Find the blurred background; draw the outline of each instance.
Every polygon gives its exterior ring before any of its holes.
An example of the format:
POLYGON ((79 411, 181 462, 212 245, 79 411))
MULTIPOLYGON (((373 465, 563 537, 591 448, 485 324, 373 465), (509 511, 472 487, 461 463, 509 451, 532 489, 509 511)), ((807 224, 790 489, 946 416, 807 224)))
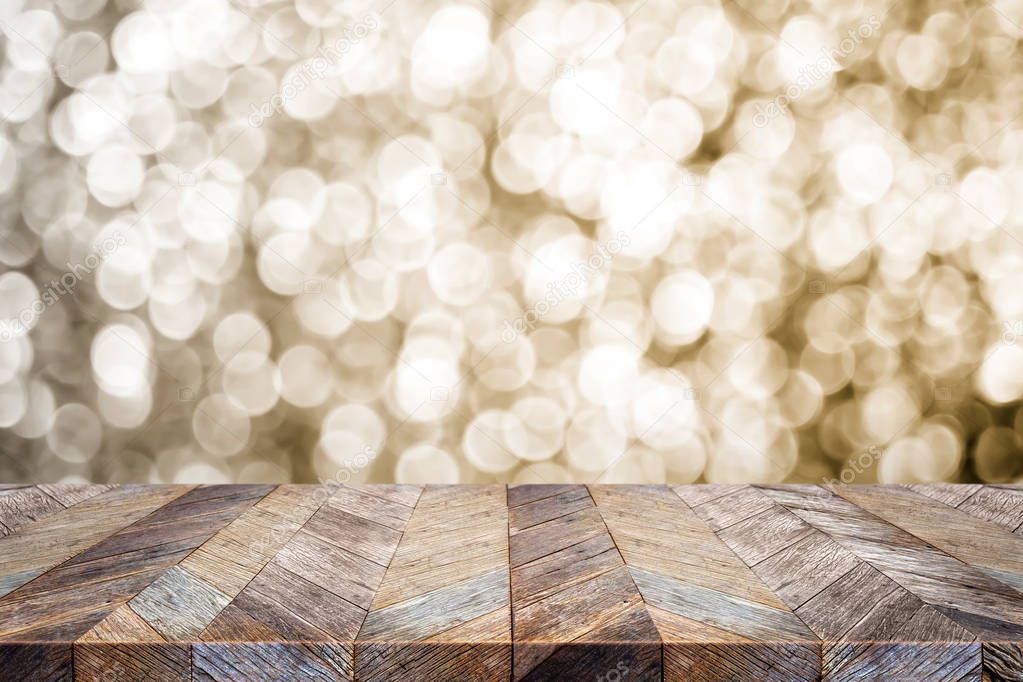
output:
POLYGON ((1023 477, 1023 69, 1023 2, 902 2, 829 0, 483 2, 479 0, 5 0, 0 18, 0 481, 128 482, 843 482, 1020 481, 1023 477))

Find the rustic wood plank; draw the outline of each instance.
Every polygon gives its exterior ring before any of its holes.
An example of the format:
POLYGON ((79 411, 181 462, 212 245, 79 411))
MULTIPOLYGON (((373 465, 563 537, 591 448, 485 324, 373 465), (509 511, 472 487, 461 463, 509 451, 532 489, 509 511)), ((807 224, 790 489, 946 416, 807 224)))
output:
POLYGON ((981 484, 911 484, 904 487, 955 508, 984 488, 981 484))
POLYGON ((748 567, 671 489, 658 486, 629 487, 595 486, 591 489, 614 539, 630 567, 640 568, 677 580, 781 611, 789 610, 769 588, 754 576, 748 567))
MULTIPOLYGON (((974 493, 955 506, 959 510, 977 518, 992 522, 1011 532, 1018 534, 1023 534, 1023 490, 1004 487, 982 486, 974 493)), ((923 494, 922 490, 915 490, 923 494)))
POLYGON ((47 493, 39 486, 25 486, 0 492, 0 536, 6 536, 33 522, 51 515, 66 508, 63 504, 47 493))
POLYGON ((797 609, 797 614, 825 639, 823 658, 824 676, 828 679, 858 679, 867 674, 888 679, 905 679, 914 675, 930 679, 978 679, 981 671, 981 647, 973 635, 864 562, 797 609))
POLYGON ((398 531, 404 529, 407 524, 421 492, 421 488, 410 486, 368 486, 347 485, 338 487, 327 503, 331 506, 398 531))
MULTIPOLYGON (((97 594, 109 595, 114 584, 125 584, 123 591, 100 610, 101 614, 116 606, 105 618, 80 635, 75 645, 75 676, 84 679, 100 679, 110 671, 122 671, 122 676, 163 680, 174 680, 190 674, 190 646, 167 642, 187 637, 167 637, 177 629, 176 621, 185 607, 192 608, 191 600, 185 592, 174 591, 174 578, 180 573, 176 563, 242 515, 247 514, 274 489, 266 486, 212 486, 193 490, 121 532, 76 557, 75 561, 98 563, 108 557, 116 565, 131 569, 127 576, 115 580, 108 570, 98 574, 103 580, 97 594), (170 603, 160 619, 171 620, 172 626, 162 634, 145 621, 146 604, 161 603, 151 596, 164 593, 164 601, 170 603)), ((184 610, 185 617, 190 618, 193 611, 184 610)))
POLYGON ((859 507, 905 530, 948 554, 982 571, 1023 593, 1023 538, 1002 527, 909 490, 876 486, 834 486, 834 492, 859 507))
POLYGON ((301 486, 281 485, 261 499, 256 504, 204 543, 181 562, 180 567, 233 599, 283 547, 329 497, 330 492, 328 488, 310 490, 301 486))
POLYGON ((723 496, 728 495, 745 486, 733 484, 702 484, 700 485, 678 485, 672 486, 674 491, 688 506, 693 507, 700 505, 723 496))
POLYGON ((582 486, 525 486, 512 488, 509 497, 521 503, 509 508, 512 612, 514 620, 514 680, 531 680, 595 678, 625 668, 636 679, 658 679, 661 675, 661 638, 589 492, 582 486))
MULTIPOLYGON (((819 673, 819 640, 750 570, 670 488, 662 486, 591 486, 590 490, 646 604, 657 609, 655 620, 664 641, 665 679, 722 679, 721 674, 735 680, 774 679, 814 679, 819 673), (678 638, 679 618, 685 635, 678 638)), ((725 526, 736 522, 735 516, 724 522, 720 511, 708 515, 725 526)), ((708 509, 720 510, 716 496, 705 502, 708 509)), ((742 488, 734 488, 728 494, 749 496, 742 488)), ((745 513, 757 513, 750 508, 745 513)))
MULTIPOLYGON (((897 680, 912 675, 942 679, 966 679, 980 675, 981 650, 971 633, 961 628, 830 538, 759 490, 750 488, 732 494, 742 496, 741 505, 754 515, 719 531, 719 536, 785 601, 822 641, 822 676, 829 680, 859 679, 873 675, 897 680), (761 496, 761 503, 750 500, 751 495, 761 496), (762 502, 771 505, 765 511, 762 502)), ((719 509, 728 504, 729 495, 695 507, 696 513, 720 517, 719 509)))
POLYGON ((304 680, 353 680, 355 640, 417 500, 421 488, 406 486, 331 486, 331 495, 278 552, 199 635, 192 648, 193 677, 198 680, 231 680, 235 674, 251 680, 289 680, 298 671, 304 680), (375 523, 380 527, 367 535, 367 523, 375 523))
POLYGON ((750 518, 773 507, 771 502, 750 485, 737 485, 735 486, 719 486, 718 491, 724 493, 702 502, 692 502, 693 494, 686 490, 693 486, 673 486, 675 493, 683 498, 691 508, 700 507, 700 517, 713 531, 717 532, 750 518))
MULTIPOLYGON (((824 533, 811 528, 811 533, 761 561, 752 563, 752 568, 778 597, 791 608, 795 610, 863 562, 824 533)), ((742 548, 737 544, 733 549, 742 557, 742 548)), ((769 527, 763 530, 765 535, 771 532, 769 527)))
MULTIPOLYGON (((11 641, 43 641, 70 642, 82 635, 158 577, 181 558, 270 489, 265 487, 220 486, 191 489, 132 524, 116 532, 30 582, 0 598, 0 639, 11 641)), ((132 635, 127 642, 91 644, 74 657, 76 679, 100 679, 118 670, 123 677, 141 671, 132 655, 139 654, 147 664, 177 665, 169 669, 159 668, 148 669, 147 676, 156 679, 172 679, 188 672, 187 647, 175 651, 168 659, 160 648, 141 646, 132 635)))
POLYGON ((384 680, 402 676, 423 679, 490 679, 510 677, 511 651, 511 614, 509 602, 507 496, 505 486, 428 486, 423 492, 407 524, 356 640, 355 671, 357 679, 384 680))
MULTIPOLYGON (((981 641, 981 658, 984 674, 991 674, 987 661, 995 654, 992 646, 998 647, 997 654, 1003 658, 1013 653, 1012 647, 1000 647, 1001 642, 1019 642, 1023 635, 1023 595, 984 572, 944 553, 912 534, 859 507, 827 489, 813 486, 764 487, 763 491, 809 524, 820 530, 928 606, 981 641)), ((1023 659, 1008 664, 1023 673, 1023 659)), ((955 648, 949 656, 955 660, 959 652, 955 648)))
POLYGON ((0 583, 11 586, 0 598, 0 680, 251 680, 456 679, 917 680, 1023 680, 1023 561, 1018 531, 1022 488, 1007 485, 857 487, 797 486, 428 486, 158 486, 0 486, 0 508, 17 531, 0 539, 0 583))
POLYGON ((0 598, 0 640, 63 641, 76 639, 120 605, 131 598, 267 491, 268 487, 234 486, 211 486, 191 490, 134 523, 116 532, 32 581, 0 598))
POLYGON ((814 533, 813 529, 794 515, 778 506, 774 506, 719 531, 718 536, 750 566, 769 558, 795 543, 814 533))
POLYGON ((57 565, 177 498, 189 491, 189 486, 148 487, 140 486, 125 486, 94 497, 80 504, 29 524, 15 534, 0 539, 0 596, 5 595, 57 565))
POLYGON ((143 680, 157 682, 177 682, 190 679, 190 644, 119 642, 89 642, 74 644, 74 681, 84 680, 102 682, 109 680, 143 680))
POLYGON ((175 640, 188 641, 204 628, 276 552, 283 540, 291 535, 311 513, 309 509, 316 497, 293 486, 281 486, 272 490, 260 487, 252 489, 256 502, 252 507, 236 509, 239 514, 181 561, 78 639, 75 660, 76 674, 92 674, 118 665, 134 674, 168 680, 191 672, 191 647, 168 643, 175 640))
POLYGON ((59 502, 65 507, 70 507, 85 501, 114 488, 114 485, 104 484, 42 484, 38 486, 42 491, 59 502))

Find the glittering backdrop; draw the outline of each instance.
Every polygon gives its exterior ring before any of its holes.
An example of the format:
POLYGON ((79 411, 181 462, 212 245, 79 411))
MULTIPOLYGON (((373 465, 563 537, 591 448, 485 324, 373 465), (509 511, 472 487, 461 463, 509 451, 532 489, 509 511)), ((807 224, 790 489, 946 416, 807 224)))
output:
POLYGON ((1023 3, 790 0, 601 2, 441 0, 3 0, 0 71, 0 479, 113 481, 690 482, 1020 480, 1023 379, 1023 70, 1023 3))

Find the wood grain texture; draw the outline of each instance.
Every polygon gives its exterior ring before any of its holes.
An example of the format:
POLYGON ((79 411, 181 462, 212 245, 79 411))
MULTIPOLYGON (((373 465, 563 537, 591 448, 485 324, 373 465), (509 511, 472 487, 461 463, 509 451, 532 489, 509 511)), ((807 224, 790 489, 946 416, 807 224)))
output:
POLYGON ((368 680, 390 680, 405 675, 412 679, 506 679, 510 676, 511 654, 511 614, 509 602, 507 493, 504 486, 427 486, 407 524, 363 624, 356 643, 356 678, 368 680))
MULTIPOLYGON (((981 641, 981 662, 984 674, 990 677, 993 671, 988 662, 995 654, 1003 661, 1019 651, 1004 643, 1018 642, 1023 635, 1023 594, 990 576, 985 570, 948 555, 925 541, 823 487, 811 486, 787 486, 763 489, 766 493, 809 524, 823 532, 923 603, 981 641)), ((1023 672, 1023 660, 1017 659, 1009 665, 1023 672)), ((838 590, 845 600, 850 591, 846 588, 838 590)))
POLYGON ((569 677, 598 678, 623 669, 636 680, 661 678, 660 637, 641 595, 588 490, 583 486, 525 486, 512 488, 511 498, 518 502, 509 509, 511 590, 515 637, 514 652, 514 680, 554 680, 569 677))
POLYGON ((189 486, 164 486, 158 487, 126 486, 96 496, 77 505, 28 524, 16 534, 0 539, 0 595, 4 595, 46 572, 63 561, 91 547, 108 536, 129 525, 189 491, 189 486))
MULTIPOLYGON (((907 531, 951 556, 980 569, 995 579, 1013 587, 1018 591, 1023 591, 1023 536, 1017 535, 997 524, 948 506, 910 490, 877 486, 838 486, 832 489, 840 496, 861 508, 907 531)), ((964 502, 975 499, 979 492, 964 502)))
POLYGON ((1023 680, 1023 488, 1007 485, 898 486, 501 486, 202 486, 0 485, 0 680, 170 681, 175 680, 605 680, 1023 680))
POLYGON ((24 486, 0 491, 0 536, 6 536, 33 522, 67 508, 53 497, 49 495, 39 486, 24 486))
POLYGON ((1023 489, 1001 486, 966 485, 958 486, 948 484, 944 486, 920 485, 906 486, 917 493, 943 503, 980 519, 991 522, 1011 532, 1023 535, 1023 489))
POLYGON ((981 651, 972 634, 951 621, 836 542, 754 487, 740 486, 729 495, 693 507, 698 515, 717 519, 733 495, 741 502, 733 508, 744 508, 752 515, 718 532, 721 538, 822 640, 822 678, 828 680, 856 680, 868 673, 889 679, 916 676, 939 679, 967 679, 980 673, 981 651))
POLYGON ((198 636, 202 643, 193 645, 193 674, 196 680, 231 680, 237 675, 254 680, 287 680, 299 670, 303 679, 326 680, 351 680, 354 676, 354 642, 421 491, 411 486, 344 486, 329 488, 329 496, 258 573, 198 636), (376 524, 376 531, 367 533, 367 524, 376 524))
MULTIPOLYGON (((647 605, 657 608, 653 616, 664 642, 664 679, 677 680, 813 680, 819 675, 819 641, 791 610, 779 600, 683 501, 668 488, 655 486, 591 486, 592 495, 647 605)), ((724 514, 714 517, 720 526, 735 520, 724 521, 724 514)))
MULTIPOLYGON (((0 598, 0 640, 68 641, 86 635, 91 628, 154 581, 158 583, 177 570, 174 564, 271 489, 265 486, 212 486, 193 489, 131 525, 124 528, 25 585, 0 598)), ((125 657, 140 647, 111 646, 108 657, 104 655, 105 643, 97 641, 90 645, 87 656, 76 656, 76 668, 81 666, 84 677, 119 667, 129 671, 139 667, 125 657)), ((179 674, 182 667, 162 672, 168 675, 179 674)))
MULTIPOLYGON (((224 519, 219 517, 207 530, 219 528, 224 520, 231 521, 211 536, 204 532, 204 542, 79 639, 76 649, 76 670, 84 666, 91 670, 110 670, 114 665, 133 672, 147 671, 158 678, 171 679, 190 669, 190 648, 173 643, 194 640, 274 555, 312 513, 317 495, 299 494, 301 489, 290 485, 276 488, 252 487, 241 497, 256 503, 224 519)), ((212 521, 208 514, 193 519, 199 523, 212 521)))

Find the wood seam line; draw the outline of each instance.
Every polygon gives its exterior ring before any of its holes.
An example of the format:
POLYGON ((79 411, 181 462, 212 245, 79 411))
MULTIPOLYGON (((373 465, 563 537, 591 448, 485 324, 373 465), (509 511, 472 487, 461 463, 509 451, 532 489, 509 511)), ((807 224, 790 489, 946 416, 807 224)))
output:
MULTIPOLYGON (((750 516, 740 520, 712 531, 720 538, 720 533, 736 526, 740 524, 757 518, 771 512, 773 508, 769 507, 750 516)), ((746 564, 750 568, 774 556, 787 548, 787 545, 767 555, 752 565, 746 564)), ((750 486, 750 489, 753 490, 762 497, 773 504, 777 504, 757 489, 750 486)), ((723 498, 716 498, 710 501, 717 501, 723 498)), ((696 513, 695 509, 691 508, 696 513)))
MULTIPOLYGON (((393 562, 398 550, 404 538, 408 525, 411 521, 426 490, 426 486, 423 485, 418 487, 419 491, 415 503, 412 507, 407 520, 403 525, 395 544, 387 565, 381 574, 380 580, 374 589, 374 599, 393 562)), ((358 648, 354 644, 359 642, 367 619, 372 608, 372 600, 369 607, 365 608, 361 622, 352 641, 352 668, 354 677, 354 671, 358 669, 357 660, 358 648)))
MULTIPOLYGON (((605 554, 613 550, 617 564, 609 568, 603 567, 599 573, 589 574, 579 583, 567 586, 561 583, 557 592, 544 591, 544 595, 519 609, 514 598, 511 604, 513 619, 521 611, 545 614, 542 624, 534 623, 533 628, 544 631, 540 637, 524 637, 520 630, 513 641, 513 657, 522 657, 527 669, 514 673, 519 677, 533 679, 539 674, 541 679, 550 679, 550 669, 545 676, 541 673, 547 665, 564 666, 571 663, 571 659, 580 656, 579 644, 602 651, 610 640, 593 640, 593 633, 613 626, 616 620, 627 612, 642 613, 652 629, 653 625, 638 588, 628 571, 628 567, 607 526, 602 517, 600 508, 587 485, 560 486, 553 495, 537 495, 509 508, 509 525, 512 520, 513 510, 535 504, 550 500, 567 496, 571 498, 565 504, 585 505, 569 514, 558 514, 553 520, 576 513, 586 513, 588 520, 588 534, 602 538, 607 547, 600 553, 605 554), (623 588, 635 596, 633 603, 624 611, 612 605, 590 615, 598 620, 578 621, 572 631, 560 634, 552 630, 550 620, 557 617, 543 605, 550 599, 560 601, 559 596, 586 585, 601 585, 600 575, 618 573, 619 586, 613 588, 618 598, 625 598, 619 591, 623 588), (540 648, 530 653, 534 647, 540 648)), ((648 658, 641 665, 650 666, 653 646, 657 647, 655 667, 660 665, 662 640, 657 632, 643 641, 625 636, 626 641, 617 641, 619 645, 640 650, 645 646, 648 653, 641 655, 635 652, 629 654, 648 658)), ((564 552, 565 547, 552 541, 542 556, 536 549, 516 567, 520 569, 544 560, 548 556, 564 552)), ((509 529, 509 550, 513 549, 513 541, 517 538, 531 536, 533 530, 549 522, 547 517, 540 522, 529 526, 517 526, 513 534, 509 529)), ((573 540, 571 528, 563 528, 563 524, 555 524, 553 531, 562 530, 555 534, 562 540, 573 540)), ((515 574, 510 570, 511 587, 515 588, 515 574)), ((573 546, 581 543, 571 542, 573 546)))
MULTIPOLYGON (((52 484, 46 485, 40 484, 14 487, 6 491, 0 491, 4 493, 0 499, 9 499, 20 498, 26 495, 37 495, 53 504, 51 508, 19 525, 15 525, 19 518, 9 519, 12 523, 5 523, 0 518, 0 527, 4 532, 0 533, 0 537, 7 537, 15 534, 27 526, 35 522, 40 521, 89 500, 96 495, 105 492, 111 488, 106 486, 106 490, 100 490, 95 494, 68 504, 46 489, 53 488, 52 484)), ((25 504, 26 500, 22 500, 11 507, 19 517, 25 515, 26 508, 31 509, 33 505, 25 504)), ((92 487, 100 488, 105 487, 97 485, 92 487)))
MULTIPOLYGON (((387 483, 385 484, 360 484, 346 483, 342 484, 326 483, 323 485, 328 488, 335 488, 328 499, 334 497, 342 488, 351 488, 356 490, 365 495, 384 502, 395 502, 375 493, 376 486, 399 486, 404 484, 387 483)), ((416 497, 416 502, 410 508, 414 510, 425 485, 419 486, 420 490, 420 495, 416 497)), ((399 502, 396 503, 405 506, 410 506, 399 502)), ((369 521, 374 521, 371 519, 365 519, 369 521)))
MULTIPOLYGON (((241 518, 247 513, 256 507, 264 500, 279 489, 282 485, 276 485, 268 492, 247 509, 243 511, 233 520, 222 528, 178 562, 175 566, 180 566, 183 562, 196 553, 206 545, 215 539, 219 535, 227 530, 230 526, 241 518)), ((259 570, 257 570, 253 576, 246 582, 245 586, 234 595, 230 595, 233 603, 233 600, 255 577, 259 572, 273 557, 270 557, 267 561, 263 562, 259 570)), ((189 658, 191 662, 191 645, 189 645, 190 654, 189 658)), ((132 600, 130 599, 124 604, 127 604, 132 600)), ((144 589, 138 593, 140 594, 145 590, 144 589)))
POLYGON ((506 562, 508 577, 508 603, 509 625, 509 638, 510 636, 509 648, 511 653, 509 665, 510 676, 510 680, 515 680, 514 665, 515 625, 515 621, 512 595, 511 572, 511 533, 510 529, 511 521, 511 507, 509 503, 509 486, 505 483, 503 487, 505 496, 504 504, 506 512, 506 562))
MULTIPOLYGON (((812 630, 821 640, 819 659, 820 668, 826 679, 831 675, 837 675, 839 679, 858 679, 865 667, 876 671, 875 666, 905 665, 897 679, 930 679, 926 671, 920 672, 923 666, 937 666, 929 671, 932 675, 968 655, 970 665, 976 665, 979 676, 982 646, 974 632, 956 624, 969 639, 942 644, 940 636, 936 636, 921 645, 914 645, 912 636, 878 640, 876 629, 868 640, 855 636, 855 631, 863 623, 870 623, 875 611, 867 608, 853 620, 842 618, 840 634, 837 629, 831 632, 812 630), (878 658, 876 651, 899 650, 917 651, 900 663, 897 657, 878 658)), ((820 531, 818 535, 846 555, 856 560, 856 565, 839 577, 831 579, 825 588, 815 585, 815 595, 803 600, 803 604, 808 603, 850 574, 862 571, 876 579, 886 582, 917 602, 906 623, 913 622, 921 612, 941 613, 936 608, 900 584, 837 540, 820 531)), ((747 518, 755 518, 775 508, 782 514, 798 521, 801 526, 821 530, 799 516, 755 486, 751 486, 752 492, 769 504, 769 508, 747 518)), ((810 534, 794 534, 791 539, 786 540, 784 550, 790 550, 803 542, 815 542, 810 534)), ((795 604, 786 600, 797 617, 807 622, 795 604)), ((770 522, 754 525, 768 533, 770 522)), ((743 542, 739 543, 734 551, 742 558, 743 542)), ((768 559, 763 559, 747 565, 758 566, 768 559)), ((887 596, 879 597, 883 601, 895 593, 890 591, 887 596)), ((840 623, 830 620, 830 627, 840 623)), ((859 506, 847 501, 850 505, 859 510, 859 506)), ((746 554, 755 558, 761 554, 746 554)), ((745 489, 741 486, 733 494, 745 489)), ((727 503, 727 497, 718 500, 727 503)), ((746 550, 753 551, 753 545, 746 550)))
MULTIPOLYGON (((866 513, 895 528, 910 535, 930 548, 970 568, 986 575, 1014 592, 1023 596, 1023 588, 1006 582, 991 568, 971 563, 919 536, 901 523, 887 519, 874 512, 842 494, 838 486, 826 486, 832 493, 866 513)), ((946 505, 942 505, 969 518, 978 526, 987 526, 1012 535, 1012 532, 989 521, 974 516, 960 509, 946 505)), ((905 492, 909 495, 940 504, 940 501, 933 500, 914 491, 906 489, 905 492)))
MULTIPOLYGON (((514 506, 519 506, 552 498, 552 497, 556 497, 567 492, 561 488, 570 488, 572 484, 544 484, 546 485, 550 485, 551 488, 557 489, 557 492, 554 492, 549 495, 544 495, 540 497, 534 498, 525 503, 521 503, 514 506)), ((509 510, 515 507, 509 504, 507 506, 509 510)), ((506 485, 506 489, 510 487, 507 483, 506 485)))
MULTIPOLYGON (((881 522, 908 534, 929 548, 973 570, 983 573, 1000 584, 1022 595, 1023 593, 1017 588, 1005 583, 978 566, 969 563, 935 545, 923 538, 919 537, 909 530, 894 522, 888 520, 850 500, 844 496, 833 486, 821 486, 821 487, 867 514, 877 519, 881 522)), ((977 523, 988 523, 983 520, 973 517, 977 523)), ((961 510, 956 510, 965 513, 961 510)))
MULTIPOLYGON (((810 601, 835 584, 841 580, 845 579, 850 574, 857 570, 857 567, 854 567, 843 573, 833 580, 825 585, 822 589, 800 603, 799 605, 792 608, 792 609, 795 614, 796 609, 800 608, 804 606, 810 601)), ((884 575, 875 567, 869 566, 875 571, 884 575)), ((849 553, 853 556, 859 557, 850 551, 849 553)), ((837 541, 833 540, 831 541, 837 544, 837 541)), ((848 629, 851 630, 854 626, 853 626, 848 629)), ((856 623, 858 626, 859 622, 856 623)), ((755 565, 759 565, 760 561, 759 563, 755 565)), ((845 549, 844 547, 841 548, 845 549)))
MULTIPOLYGON (((653 620, 650 614, 649 607, 644 596, 636 583, 631 571, 630 566, 621 550, 604 517, 604 513, 594 497, 590 488, 590 484, 586 484, 585 487, 587 494, 594 506, 607 535, 619 556, 621 560, 624 571, 637 594, 649 619, 653 620)), ((659 628, 653 628, 657 632, 658 638, 658 644, 661 652, 662 664, 661 674, 663 679, 664 672, 663 665, 664 637, 659 628)), ((600 574, 601 575, 615 569, 610 569, 605 571, 600 574)))
MULTIPOLYGON (((797 606, 791 607, 791 610, 798 616, 797 610, 829 588, 859 568, 857 566, 853 566, 823 586, 820 590, 806 598, 797 606)), ((774 508, 797 519, 802 523, 809 525, 778 502, 770 498, 761 490, 755 486, 751 485, 750 489, 754 491, 774 508)), ((789 549, 803 539, 798 538, 768 555, 759 561, 749 566, 751 571, 756 572, 754 567, 759 565, 764 562, 789 549)), ((849 632, 866 619, 870 615, 868 611, 862 618, 849 626, 842 635, 843 637, 849 632)), ((857 555, 840 544, 829 536, 829 539, 844 551, 862 561, 857 555)), ((750 517, 752 519, 771 511, 770 507, 750 517)), ((883 576, 884 574, 872 565, 869 566, 872 570, 883 576)), ((823 648, 822 650, 822 666, 823 664, 823 648)))
MULTIPOLYGON (((695 519, 704 525, 721 543, 734 556, 745 566, 750 573, 763 583, 764 581, 753 568, 753 566, 748 563, 736 552, 720 537, 719 532, 712 528, 678 492, 675 485, 667 485, 669 491, 677 497, 685 507, 689 509, 695 519)), ((823 656, 824 640, 816 633, 812 627, 807 623, 797 614, 795 608, 786 606, 787 610, 817 639, 819 663, 823 671, 823 656)), ((705 501, 707 502, 718 500, 742 489, 741 485, 740 487, 729 493, 705 501)), ((750 485, 759 495, 766 497, 759 490, 750 485)), ((768 510, 764 510, 764 512, 758 512, 755 516, 760 515, 768 510)), ((768 588, 770 592, 775 593, 775 590, 768 588)))
POLYGON ((984 487, 980 487, 966 498, 956 505, 954 506, 947 504, 941 500, 936 500, 944 504, 945 504, 951 508, 958 509, 967 502, 971 500, 978 495, 984 490, 984 487))
POLYGON ((69 505, 65 504, 55 497, 46 492, 44 489, 39 486, 33 486, 33 488, 40 492, 44 496, 52 500, 66 510, 76 505, 75 504, 69 505))
MULTIPOLYGON (((629 567, 617 542, 611 533, 600 507, 597 503, 590 490, 590 485, 586 483, 585 488, 590 499, 594 507, 597 511, 603 527, 611 542, 622 561, 622 566, 629 567)), ((629 572, 629 578, 638 594, 639 590, 631 576, 631 572, 629 572)), ((641 599, 643 597, 640 592, 641 599)), ((644 599, 644 605, 646 604, 644 599)))
MULTIPOLYGON (((580 510, 577 509, 558 516, 535 523, 528 526, 517 528, 517 533, 528 530, 540 525, 560 520, 578 513, 580 510)), ((558 496, 552 496, 550 497, 541 498, 538 500, 532 500, 525 504, 531 504, 558 496)), ((594 508, 599 510, 599 506, 594 508)), ((580 543, 572 543, 576 545, 580 543)), ((512 508, 508 507, 509 511, 512 508)), ((523 504, 518 506, 524 506, 523 504)))
MULTIPOLYGON (((718 537, 721 532, 765 514, 771 511, 771 508, 766 508, 751 515, 731 522, 716 528, 711 528, 712 532, 718 537)), ((724 498, 729 497, 743 490, 749 490, 754 491, 766 500, 770 500, 766 496, 751 484, 739 485, 732 491, 724 495, 702 501, 699 506, 706 503, 713 502, 719 502, 724 498)), ((695 513, 695 509, 684 500, 682 501, 695 513)), ((678 496, 675 486, 670 486, 675 495, 678 496)))
MULTIPOLYGON (((194 485, 181 485, 183 489, 180 494, 172 498, 139 518, 117 527, 91 544, 50 566, 31 579, 4 594, 0 594, 0 599, 42 578, 51 571, 62 566, 97 545, 107 540, 130 526, 136 525, 186 494, 200 486, 194 485)), ((22 533, 40 521, 44 521, 47 519, 42 519, 18 530, 14 536, 7 537, 15 537, 18 533, 22 533)), ((64 509, 61 513, 69 511, 74 507, 64 509)), ((173 484, 166 487, 175 487, 173 484)), ((144 494, 145 490, 139 493, 144 494)), ((116 488, 111 491, 119 490, 116 488)))
MULTIPOLYGON (((202 547, 216 538, 239 519, 243 517, 275 491, 280 486, 269 485, 265 486, 233 486, 236 488, 267 489, 262 495, 254 495, 241 503, 243 507, 230 519, 224 518, 218 527, 200 544, 192 549, 179 560, 169 565, 140 587, 136 592, 117 604, 111 611, 96 621, 73 640, 72 644, 76 647, 80 645, 91 646, 98 644, 91 637, 99 627, 117 612, 126 608, 147 624, 151 626, 144 614, 133 607, 132 602, 149 591, 154 585, 163 580, 174 571, 178 571, 189 576, 213 589, 220 590, 182 567, 182 562, 193 556, 202 547)), ((165 632, 159 631, 160 636, 164 638, 166 642, 178 647, 187 648, 190 657, 191 643, 186 641, 173 641, 165 632)), ((221 498, 210 498, 207 502, 217 499, 228 500, 234 496, 229 493, 232 486, 226 486, 228 493, 221 498)), ((227 517, 228 511, 225 507, 221 512, 227 517)), ((181 519, 170 523, 179 523, 181 519)))

